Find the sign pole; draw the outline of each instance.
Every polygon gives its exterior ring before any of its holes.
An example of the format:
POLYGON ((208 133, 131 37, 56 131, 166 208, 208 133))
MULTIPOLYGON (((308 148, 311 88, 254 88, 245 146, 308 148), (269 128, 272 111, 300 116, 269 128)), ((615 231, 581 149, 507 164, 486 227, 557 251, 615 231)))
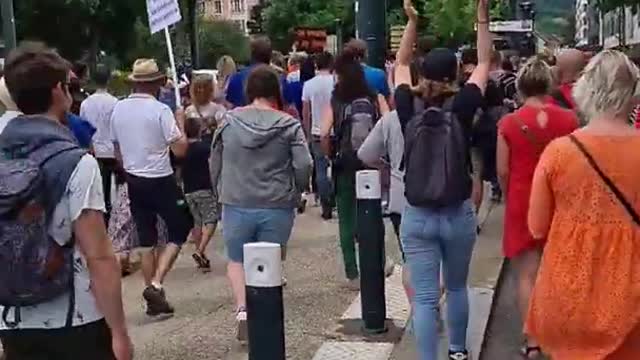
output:
POLYGON ((174 88, 176 100, 176 104, 177 108, 181 108, 181 100, 178 79, 173 49, 172 42, 168 26, 164 30, 166 42, 172 74, 174 84, 174 88))

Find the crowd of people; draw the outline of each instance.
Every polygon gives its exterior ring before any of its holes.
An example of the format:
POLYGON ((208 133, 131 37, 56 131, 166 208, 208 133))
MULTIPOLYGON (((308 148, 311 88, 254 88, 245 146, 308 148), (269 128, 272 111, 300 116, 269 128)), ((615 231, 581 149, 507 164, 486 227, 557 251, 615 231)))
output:
POLYGON ((325 221, 337 215, 346 287, 358 290, 355 178, 360 169, 380 170, 384 205, 399 241, 419 360, 438 360, 441 303, 446 299, 449 360, 471 359, 467 344, 469 313, 467 278, 479 226, 476 216, 484 198, 484 183, 491 183, 492 202, 506 201, 503 242, 504 255, 516 269, 518 307, 525 322, 520 356, 532 360, 548 354, 554 359, 619 360, 640 358, 640 312, 637 299, 640 247, 640 189, 636 184, 640 160, 633 150, 640 146, 640 136, 628 120, 637 116, 639 70, 621 51, 604 51, 590 58, 577 49, 563 49, 552 59, 536 56, 517 64, 493 50, 488 0, 478 0, 476 45, 461 55, 450 49, 416 47, 419 17, 410 0, 403 1, 408 21, 394 63, 383 70, 367 65, 367 42, 352 39, 337 57, 327 52, 313 55, 294 53, 287 63, 265 36, 251 39, 251 65, 240 70, 228 55, 218 61, 218 76, 195 74, 189 80, 189 91, 180 104, 173 95, 173 86, 154 59, 137 59, 129 77, 132 93, 120 100, 108 92, 111 70, 100 64, 91 74, 97 89, 91 96, 82 95, 81 74, 55 51, 40 43, 25 43, 8 55, 0 85, 0 99, 6 110, 0 119, 0 259, 0 335, 6 359, 133 359, 133 350, 123 310, 121 279, 135 253, 140 253, 147 316, 170 317, 174 312, 163 282, 187 241, 194 242, 193 260, 197 269, 206 272, 212 268, 206 252, 220 223, 228 261, 227 272, 235 302, 238 340, 248 340, 243 245, 263 241, 281 244, 283 261, 298 212, 304 212, 308 193, 313 193, 325 221))

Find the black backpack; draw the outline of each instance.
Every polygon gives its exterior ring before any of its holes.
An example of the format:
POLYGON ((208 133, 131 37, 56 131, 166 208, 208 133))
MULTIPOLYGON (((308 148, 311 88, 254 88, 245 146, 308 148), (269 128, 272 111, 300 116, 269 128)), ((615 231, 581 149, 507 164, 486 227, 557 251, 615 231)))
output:
POLYGON ((336 139, 337 143, 336 154, 336 164, 338 169, 342 171, 356 171, 364 169, 365 165, 360 161, 357 155, 357 151, 362 145, 369 134, 372 130, 378 118, 378 112, 377 107, 371 99, 367 98, 359 98, 346 105, 339 117, 336 127, 336 139))
POLYGON ((469 198, 471 193, 470 158, 467 139, 463 127, 451 110, 451 98, 442 108, 431 107, 413 117, 407 125, 405 131, 405 152, 404 157, 405 179, 405 193, 407 200, 412 206, 437 208, 460 204, 469 198))

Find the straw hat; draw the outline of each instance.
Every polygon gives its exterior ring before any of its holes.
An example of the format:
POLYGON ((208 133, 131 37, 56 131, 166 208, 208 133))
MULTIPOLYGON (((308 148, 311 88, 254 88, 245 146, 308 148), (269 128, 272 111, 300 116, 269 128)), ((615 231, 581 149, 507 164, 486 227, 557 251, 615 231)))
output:
POLYGON ((163 79, 167 76, 162 72, 160 71, 158 65, 154 59, 137 59, 134 63, 132 72, 129 76, 128 79, 133 82, 154 82, 163 79))

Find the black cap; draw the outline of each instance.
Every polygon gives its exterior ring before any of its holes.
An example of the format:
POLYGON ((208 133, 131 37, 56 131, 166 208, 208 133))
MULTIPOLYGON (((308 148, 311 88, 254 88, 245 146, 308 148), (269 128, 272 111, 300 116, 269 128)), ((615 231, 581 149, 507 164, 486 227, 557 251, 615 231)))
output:
POLYGON ((456 55, 452 50, 444 48, 438 48, 429 52, 425 57, 422 66, 422 76, 429 80, 443 82, 452 82, 457 79, 458 71, 458 59, 456 55))

